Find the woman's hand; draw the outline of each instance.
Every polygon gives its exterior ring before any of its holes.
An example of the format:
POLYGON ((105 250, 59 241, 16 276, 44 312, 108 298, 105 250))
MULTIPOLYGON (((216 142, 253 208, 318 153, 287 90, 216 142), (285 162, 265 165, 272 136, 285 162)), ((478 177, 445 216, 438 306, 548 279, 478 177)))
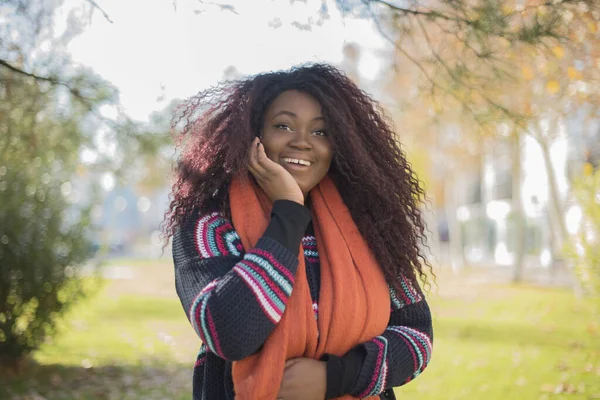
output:
POLYGON ((280 400, 324 400, 326 393, 326 384, 327 376, 326 362, 307 358, 296 358, 286 362, 283 379, 277 399, 280 400))
POLYGON ((284 167, 269 159, 265 152, 264 147, 256 137, 249 150, 249 157, 248 168, 259 184, 273 202, 277 200, 290 200, 304 205, 304 196, 299 186, 293 177, 284 167))

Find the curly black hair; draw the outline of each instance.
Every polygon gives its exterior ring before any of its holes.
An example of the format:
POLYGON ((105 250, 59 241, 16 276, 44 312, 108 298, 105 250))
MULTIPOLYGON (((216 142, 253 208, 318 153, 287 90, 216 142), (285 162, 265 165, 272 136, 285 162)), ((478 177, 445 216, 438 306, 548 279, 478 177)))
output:
POLYGON ((425 244, 425 225, 420 206, 425 199, 424 190, 400 146, 391 124, 380 105, 335 67, 325 64, 308 64, 285 71, 264 73, 242 80, 222 83, 189 99, 183 104, 174 120, 174 126, 178 132, 178 147, 181 151, 175 170, 175 181, 172 189, 170 206, 165 216, 164 233, 169 238, 185 219, 199 212, 220 211, 230 216, 228 193, 229 184, 235 175, 247 169, 248 149, 255 137, 260 135, 263 117, 270 104, 285 90, 298 90, 311 95, 319 101, 335 151, 329 174, 339 191, 361 233, 368 243, 380 265, 389 284, 399 290, 402 276, 416 284, 419 278, 428 285, 428 278, 423 266, 431 268, 420 246, 425 244))

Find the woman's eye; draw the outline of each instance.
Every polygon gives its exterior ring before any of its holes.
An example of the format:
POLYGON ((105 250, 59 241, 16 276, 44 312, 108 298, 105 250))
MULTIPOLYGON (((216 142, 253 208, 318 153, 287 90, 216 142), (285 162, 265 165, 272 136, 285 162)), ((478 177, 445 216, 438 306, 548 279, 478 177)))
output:
POLYGON ((313 132, 314 135, 319 136, 325 136, 328 134, 325 131, 321 130, 319 131, 317 131, 313 132))
POLYGON ((284 124, 279 124, 275 125, 275 128, 283 130, 291 131, 291 128, 288 126, 284 124))

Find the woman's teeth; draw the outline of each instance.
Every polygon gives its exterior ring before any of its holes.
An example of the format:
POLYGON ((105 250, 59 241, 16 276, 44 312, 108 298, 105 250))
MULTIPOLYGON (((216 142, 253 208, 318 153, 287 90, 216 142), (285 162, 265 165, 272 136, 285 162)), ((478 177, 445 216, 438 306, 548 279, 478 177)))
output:
POLYGON ((308 166, 311 166, 312 163, 309 161, 296 159, 290 158, 283 158, 284 161, 288 163, 297 164, 308 166))

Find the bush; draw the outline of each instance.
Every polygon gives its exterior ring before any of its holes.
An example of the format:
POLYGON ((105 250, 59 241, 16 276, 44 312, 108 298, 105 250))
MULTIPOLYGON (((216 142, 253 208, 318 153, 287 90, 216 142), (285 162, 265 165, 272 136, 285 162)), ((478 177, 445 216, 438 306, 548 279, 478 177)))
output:
POLYGON ((13 366, 55 332, 57 319, 74 303, 88 292, 89 286, 79 275, 78 268, 88 257, 89 247, 87 230, 89 225, 88 210, 75 210, 67 201, 47 168, 42 165, 40 157, 29 165, 6 163, 0 167, 0 364, 13 366), (72 223, 66 222, 74 218, 72 223))
POLYGON ((54 23, 66 9, 57 14, 64 1, 32 0, 0 0, 0 13, 3 17, 0 32, 0 163, 0 364, 15 364, 56 332, 58 318, 76 301, 88 294, 96 279, 81 279, 80 268, 91 254, 90 208, 81 204, 93 205, 97 198, 92 191, 97 188, 85 172, 130 170, 137 171, 138 154, 156 155, 169 137, 168 133, 136 123, 120 113, 113 120, 104 116, 100 109, 118 110, 118 90, 91 70, 72 64, 67 45, 91 20, 92 2, 81 2, 85 6, 72 8, 58 33, 54 28, 54 23), (96 161, 81 165, 82 151, 88 151, 96 161))
POLYGON ((59 103, 56 99, 65 96, 54 87, 47 87, 23 75, 0 68, 0 363, 13 366, 55 332, 58 319, 74 302, 87 292, 78 270, 88 256, 90 210, 80 205, 84 202, 91 204, 93 193, 79 193, 80 199, 75 198, 76 191, 69 181, 76 177, 79 164, 80 150, 86 138, 81 129, 81 122, 88 111, 83 107, 65 102, 59 103))

